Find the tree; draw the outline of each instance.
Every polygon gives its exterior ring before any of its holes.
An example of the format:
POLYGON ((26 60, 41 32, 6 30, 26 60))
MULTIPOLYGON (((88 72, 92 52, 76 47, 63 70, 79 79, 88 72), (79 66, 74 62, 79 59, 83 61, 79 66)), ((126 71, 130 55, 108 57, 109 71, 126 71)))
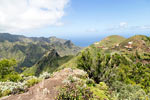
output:
POLYGON ((0 81, 8 81, 8 80, 12 81, 16 81, 20 78, 17 72, 15 72, 15 67, 14 66, 16 65, 16 61, 13 59, 7 60, 9 59, 2 59, 4 60, 0 60, 0 81))

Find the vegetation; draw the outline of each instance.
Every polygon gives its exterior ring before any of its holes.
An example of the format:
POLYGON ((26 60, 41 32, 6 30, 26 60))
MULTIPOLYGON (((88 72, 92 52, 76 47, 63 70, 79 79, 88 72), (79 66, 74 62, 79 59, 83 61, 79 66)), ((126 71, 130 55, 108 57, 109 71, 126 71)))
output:
POLYGON ((21 78, 17 72, 15 72, 15 69, 16 61, 12 59, 11 60, 3 59, 4 60, 0 60, 0 81, 9 81, 7 80, 11 81, 16 82, 20 80, 21 80, 21 78))
POLYGON ((70 76, 69 79, 65 80, 65 85, 59 90, 59 94, 57 98, 57 100, 113 100, 108 89, 108 88, 105 83, 96 84, 93 80, 84 78, 74 77, 70 76))
POLYGON ((17 82, 13 82, 10 80, 5 81, 7 82, 0 82, 0 97, 1 97, 13 94, 18 94, 23 93, 29 90, 27 89, 34 85, 38 83, 44 79, 46 79, 50 78, 51 75, 48 73, 46 72, 42 74, 38 77, 32 76, 24 77, 26 76, 22 75, 19 76, 23 78, 19 81, 17 82))
POLYGON ((124 41, 125 40, 127 40, 125 38, 117 35, 111 35, 113 36, 109 36, 105 38, 99 42, 98 42, 94 44, 93 45, 97 47, 111 47, 115 46, 115 45, 120 43, 124 41))
MULTIPOLYGON (((119 98, 123 99, 134 100, 141 98, 144 98, 140 100, 144 100, 147 96, 148 97, 146 94, 150 93, 150 88, 149 90, 150 84, 150 78, 149 80, 150 74, 150 69, 149 62, 145 60, 144 59, 140 59, 141 57, 138 53, 138 52, 131 54, 133 53, 105 53, 100 50, 101 51, 90 52, 90 50, 86 50, 86 51, 82 53, 78 60, 78 67, 83 69, 88 73, 89 77, 95 80, 97 82, 95 83, 103 82, 107 83, 107 85, 115 91, 124 92, 122 93, 117 93, 119 94, 119 98), (118 89, 122 89, 127 88, 127 90, 117 90, 115 89, 119 87, 117 86, 111 85, 114 84, 117 82, 121 82, 121 84, 126 84, 118 89), (135 99, 131 99, 132 95, 135 95, 136 98, 135 99), (136 96, 138 95, 133 93, 139 93, 139 95, 142 91, 142 95, 136 96), (125 94, 124 93, 130 90, 131 93, 125 94), (144 60, 144 63, 142 63, 143 61, 144 60), (131 89, 133 92, 132 94, 131 89)), ((147 59, 149 59, 148 56, 147 59)))
POLYGON ((57 52, 56 50, 52 50, 52 51, 43 56, 34 66, 30 68, 25 70, 23 73, 26 74, 35 75, 37 76, 41 73, 46 71, 47 72, 51 73, 53 72, 60 66, 71 59, 73 56, 69 55, 71 56, 65 56, 61 57, 57 52))
POLYGON ((36 64, 39 59, 40 59, 50 50, 54 49, 58 52, 60 56, 64 56, 73 55, 77 54, 81 49, 80 47, 74 45, 71 41, 67 40, 60 39, 55 37, 45 38, 44 37, 36 38, 32 37, 32 38, 27 37, 18 35, 13 35, 4 33, 1 33, 0 36, 0 58, 5 58, 10 59, 12 58, 18 61, 19 62, 16 69, 18 70, 16 71, 21 71, 22 73, 22 67, 31 67, 36 64))
MULTIPOLYGON (((38 61, 33 59, 38 59, 33 56, 28 58, 34 58, 29 62, 26 63, 36 62, 33 67, 25 69, 24 73, 20 74, 15 71, 16 61, 11 59, 11 60, 4 59, 0 61, 0 96, 2 96, 19 93, 25 92, 30 87, 44 79, 50 78, 50 74, 48 72, 52 73, 52 72, 60 70, 65 67, 79 68, 85 71, 88 74, 84 76, 71 76, 64 81, 64 85, 59 89, 59 93, 56 99, 59 100, 149 100, 150 98, 150 52, 149 54, 150 48, 150 37, 139 35, 126 39, 119 36, 111 36, 105 39, 86 48, 79 53, 75 56, 62 56, 58 53, 60 49, 53 49, 42 56, 38 61), (32 76, 36 74, 38 76, 32 76), (42 72, 48 71, 45 73, 42 72)), ((72 48, 72 45, 70 41, 61 40, 61 43, 65 43, 69 48, 72 48)), ((60 45, 59 40, 54 38, 49 39, 58 45, 60 45)), ((28 50, 33 53, 34 51, 32 46, 32 50, 28 50)), ((37 38, 32 40, 37 41, 37 38)), ((46 41, 42 39, 41 42, 46 41)))
MULTIPOLYGON (((117 100, 126 100, 124 99, 131 100, 146 100, 150 99, 149 97, 150 91, 149 86, 150 88, 150 78, 149 80, 150 74, 150 57, 149 53, 150 49, 149 50, 150 43, 149 38, 145 36, 139 35, 132 37, 121 42, 115 46, 114 45, 114 44, 105 45, 104 47, 100 46, 100 43, 96 43, 85 49, 79 54, 74 58, 62 66, 60 67, 62 68, 67 67, 69 66, 73 68, 76 67, 82 69, 87 72, 89 77, 93 79, 96 83, 102 82, 106 83, 109 88, 112 92, 113 96, 117 100), (129 48, 124 47, 127 46, 129 45, 129 48)), ((107 38, 101 41, 104 43, 107 42, 111 38, 107 38)))

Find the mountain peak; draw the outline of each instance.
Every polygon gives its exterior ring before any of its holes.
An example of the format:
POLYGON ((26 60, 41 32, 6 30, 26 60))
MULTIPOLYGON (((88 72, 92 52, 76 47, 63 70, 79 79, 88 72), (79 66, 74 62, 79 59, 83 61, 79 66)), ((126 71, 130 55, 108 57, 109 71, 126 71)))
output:
POLYGON ((109 36, 105 38, 99 42, 96 42, 95 45, 97 47, 109 47, 107 48, 113 47, 113 46, 118 44, 125 40, 125 38, 121 36, 117 35, 113 35, 109 36))

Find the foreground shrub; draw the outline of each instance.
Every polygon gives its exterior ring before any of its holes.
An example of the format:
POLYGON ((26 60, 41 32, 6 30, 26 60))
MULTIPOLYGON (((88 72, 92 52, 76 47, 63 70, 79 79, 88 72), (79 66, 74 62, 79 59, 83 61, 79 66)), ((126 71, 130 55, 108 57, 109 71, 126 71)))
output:
POLYGON ((110 94, 110 90, 109 92, 107 85, 104 83, 96 84, 93 80, 88 78, 89 79, 83 79, 73 76, 71 76, 66 80, 63 82, 66 83, 64 87, 63 87, 59 90, 59 94, 56 100, 113 100, 110 94))
POLYGON ((44 72, 41 76, 40 74, 40 77, 31 76, 25 77, 24 75, 14 74, 10 75, 9 77, 9 74, 3 83, 1 80, 0 85, 0 97, 5 96, 12 94, 17 94, 25 92, 29 89, 28 88, 38 83, 43 79, 48 79, 50 76, 50 74, 45 72, 45 74, 44 72), (20 82, 17 81, 19 80, 20 82))
POLYGON ((32 78, 34 79, 27 80, 26 85, 28 87, 30 87, 40 82, 40 79, 36 78, 32 78))
POLYGON ((59 97, 58 95, 57 100, 88 100, 93 98, 93 94, 90 90, 90 88, 86 88, 86 86, 82 83, 78 82, 80 83, 73 82, 75 83, 67 84, 59 91, 59 97))
MULTIPOLYGON (((82 69, 87 72, 88 76, 93 79, 96 83, 103 82, 107 83, 108 86, 111 87, 113 82, 115 81, 119 81, 125 84, 140 85, 140 86, 147 94, 150 93, 150 66, 148 58, 145 59, 145 58, 142 59, 140 55, 136 52, 137 53, 125 53, 117 52, 119 53, 114 52, 110 53, 110 52, 107 53, 100 50, 95 49, 94 48, 92 52, 91 49, 87 49, 86 51, 82 52, 80 56, 78 57, 77 66, 77 67, 82 69)), ((148 57, 150 56, 147 54, 142 55, 148 57)))
POLYGON ((38 77, 41 79, 46 79, 50 78, 51 75, 49 74, 51 73, 45 72, 38 77))
POLYGON ((1 91, 0 92, 0 96, 6 96, 7 95, 20 93, 25 91, 27 88, 25 85, 25 82, 21 82, 23 83, 19 82, 18 83, 12 82, 0 82, 0 87, 1 91))
POLYGON ((14 65, 15 66, 16 65, 16 61, 12 59, 11 60, 5 59, 1 60, 0 61, 0 81, 9 81, 7 80, 16 82, 20 80, 19 74, 16 72, 15 71, 14 65))
POLYGON ((150 99, 146 94, 145 92, 140 86, 136 85, 130 85, 129 83, 129 85, 121 83, 122 82, 114 82, 112 85, 113 89, 115 90, 114 95, 115 98, 117 98, 117 100, 149 100, 150 99))
POLYGON ((22 78, 19 74, 14 72, 15 73, 11 73, 11 74, 5 76, 5 79, 2 80, 5 81, 17 82, 22 80, 22 78))

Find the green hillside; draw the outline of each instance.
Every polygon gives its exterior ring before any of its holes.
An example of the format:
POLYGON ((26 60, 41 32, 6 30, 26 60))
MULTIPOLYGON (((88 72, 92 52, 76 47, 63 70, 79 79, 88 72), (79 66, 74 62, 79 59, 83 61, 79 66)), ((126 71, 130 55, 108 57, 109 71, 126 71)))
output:
POLYGON ((65 56, 61 57, 57 52, 57 51, 53 49, 53 50, 50 51, 46 54, 34 65, 33 66, 33 67, 26 69, 23 73, 25 74, 38 75, 42 73, 43 72, 47 72, 51 73, 55 71, 58 67, 70 60, 73 56, 69 55, 71 56, 65 56))
POLYGON ((110 48, 124 41, 126 39, 124 37, 116 35, 111 35, 113 36, 109 36, 105 38, 99 42, 94 43, 94 46, 101 47, 105 47, 103 48, 107 47, 105 48, 110 48))
MULTIPOLYGON (((53 84, 57 84, 55 79, 59 79, 56 76, 60 74, 59 78, 67 76, 64 81, 60 83, 62 87, 58 87, 58 94, 60 94, 56 97, 62 100, 66 99, 71 100, 77 99, 78 100, 89 100, 86 98, 91 98, 91 100, 149 100, 150 98, 150 54, 148 49, 150 44, 150 38, 142 35, 138 35, 127 39, 122 38, 119 36, 111 36, 82 50, 76 55, 72 56, 61 56, 57 48, 50 50, 46 53, 31 67, 26 69, 21 75, 10 68, 14 68, 15 63, 11 64, 13 61, 5 60, 0 62, 0 67, 2 70, 2 75, 1 79, 3 82, 13 80, 13 82, 20 82, 27 76, 27 78, 32 79, 27 81, 27 86, 32 86, 38 83, 39 79, 34 76, 28 76, 29 75, 35 75, 40 78, 45 77, 44 79, 51 76, 48 73, 43 73, 45 72, 53 73, 51 77, 54 82, 53 84), (6 72, 5 67, 6 65, 10 71, 6 72), (68 73, 73 73, 78 76, 73 76, 68 73), (86 73, 83 75, 79 75, 78 74, 86 73), (2 77, 6 78, 4 81, 2 77), (8 64, 5 62, 11 62, 8 64), (42 73, 44 74, 40 75, 42 73)), ((58 42, 59 40, 54 39, 56 44, 62 46, 59 44, 64 43, 68 48, 73 48, 71 41, 65 41, 58 42)), ((39 46, 35 45, 28 50, 31 52, 38 52, 33 48, 35 48, 39 51, 44 49, 39 46)), ((8 92, 9 89, 7 89, 6 94, 3 90, 0 96, 12 94, 14 92, 8 92)), ((25 50, 18 47, 14 47, 18 50, 25 50)), ((37 38, 34 38, 34 41, 37 41, 37 38)), ((30 58, 35 55, 30 55, 29 59, 30 58)), ((48 79, 49 83, 48 84, 52 82, 48 79)), ((2 88, 6 86, 1 85, 2 88)), ((56 88, 54 85, 52 88, 56 88)))
POLYGON ((84 52, 88 50, 91 52, 95 52, 95 50, 100 50, 104 52, 112 52, 112 51, 114 52, 118 52, 118 50, 114 50, 115 45, 119 44, 127 39, 124 39, 126 38, 116 35, 111 35, 113 36, 109 36, 105 38, 100 41, 93 44, 86 48, 85 48, 82 50, 81 51, 77 56, 78 57, 75 57, 68 62, 64 64, 60 67, 60 69, 66 67, 77 67, 77 60, 80 55, 81 57, 82 52, 84 52))
MULTIPOLYGON (((119 86, 114 85, 117 84, 118 81, 120 85, 121 84, 130 85, 134 87, 135 86, 137 85, 138 86, 145 91, 146 94, 150 93, 150 88, 149 90, 150 84, 150 78, 148 78, 150 75, 150 55, 148 49, 150 46, 150 38, 146 37, 147 36, 137 35, 139 36, 134 36, 119 43, 119 44, 116 48, 109 48, 106 50, 102 48, 96 47, 98 46, 92 45, 90 46, 85 49, 70 61, 62 65, 60 68, 61 69, 65 67, 79 68, 84 70, 88 73, 89 77, 96 81, 96 83, 103 82, 104 82, 113 90, 115 90, 120 96, 126 95, 124 94, 119 92, 119 86), (123 51, 124 45, 127 45, 129 41, 133 41, 131 50, 129 49, 123 51)), ((141 100, 145 100, 143 99, 138 99, 141 100)), ((111 47, 112 43, 111 45, 108 45, 111 47)), ((103 41, 106 39, 102 40, 103 41)))
POLYGON ((63 57, 63 56, 74 55, 78 53, 81 49, 80 47, 74 45, 71 41, 67 40, 60 39, 55 37, 46 38, 42 37, 37 38, 33 37, 28 37, 17 35, 13 35, 6 33, 1 33, 0 36, 0 58, 13 58, 17 60, 18 62, 18 69, 20 69, 20 67, 30 67, 34 65, 37 61, 41 59, 41 57, 48 52, 53 49, 55 49, 58 53, 59 55, 63 57))
POLYGON ((129 38, 121 43, 120 44, 119 49, 127 50, 132 51, 136 51, 136 50, 140 52, 140 51, 143 52, 149 52, 150 50, 150 38, 146 36, 142 35, 137 35, 135 36, 134 36, 130 38, 129 38))

